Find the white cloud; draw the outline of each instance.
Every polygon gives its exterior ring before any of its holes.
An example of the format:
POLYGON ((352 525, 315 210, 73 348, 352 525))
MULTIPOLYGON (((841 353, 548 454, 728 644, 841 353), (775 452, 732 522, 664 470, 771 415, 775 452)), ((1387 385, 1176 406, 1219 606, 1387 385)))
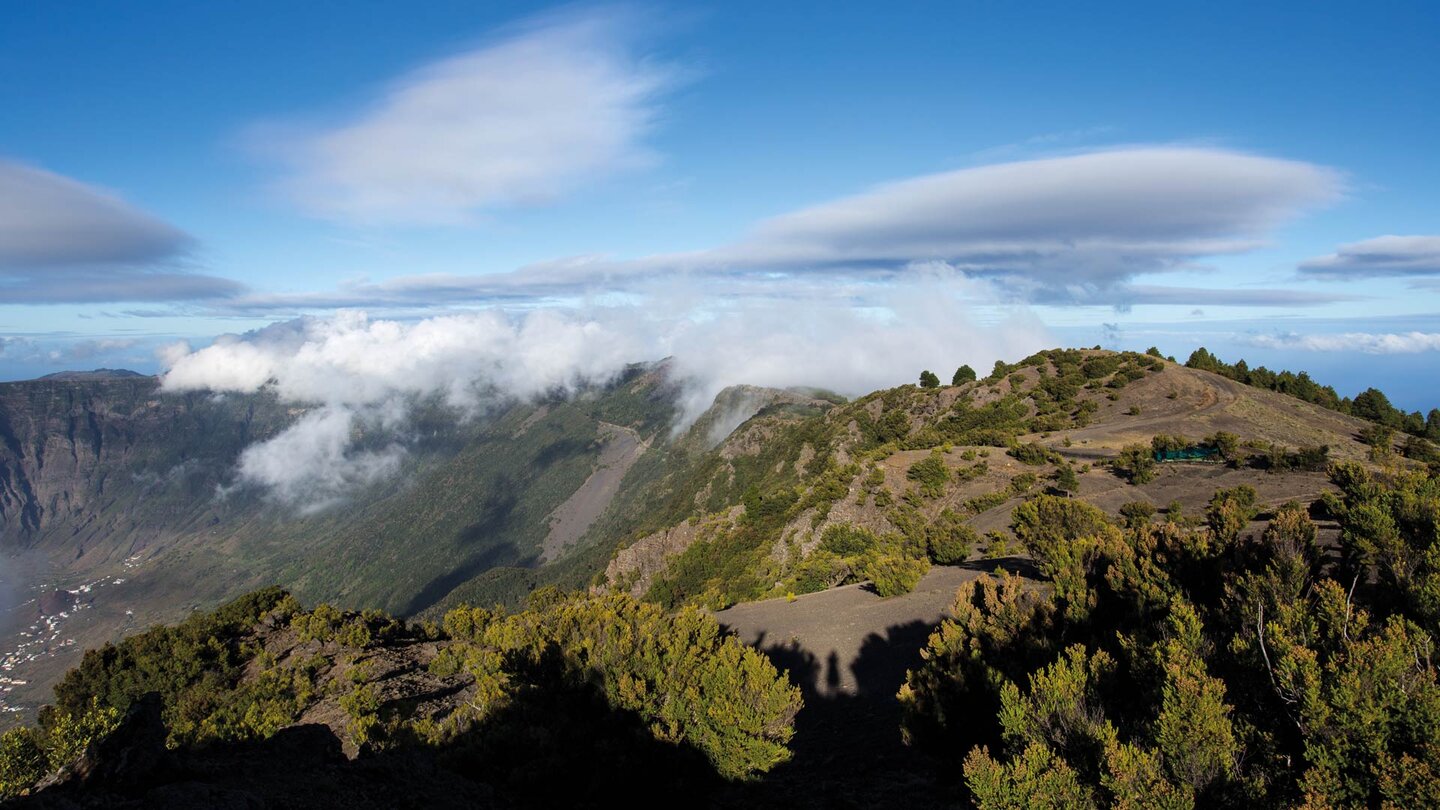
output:
POLYGON ((269 384, 285 400, 345 406, 372 405, 395 397, 441 392, 453 406, 474 407, 489 390, 506 396, 527 397, 608 378, 641 353, 635 340, 596 321, 545 309, 514 319, 498 311, 436 317, 415 323, 369 319, 363 312, 343 311, 328 319, 309 318, 275 325, 246 336, 226 336, 197 351, 170 350, 163 385, 168 390, 206 389, 249 393, 269 384))
POLYGON ((246 450, 237 469, 239 483, 258 485, 278 500, 311 510, 330 505, 355 488, 373 482, 396 469, 402 453, 398 444, 380 452, 354 452, 350 446, 351 420, 368 421, 385 430, 401 427, 411 400, 436 393, 454 407, 472 413, 494 400, 531 397, 608 379, 642 354, 632 338, 595 321, 542 310, 514 320, 497 311, 440 317, 413 323, 369 319, 364 313, 348 311, 329 319, 308 319, 276 324, 248 335, 223 337, 197 351, 182 343, 165 348, 160 356, 169 368, 161 380, 166 391, 207 389, 219 392, 253 392, 269 387, 284 401, 321 406, 274 438, 246 450))
POLYGON ((240 481, 265 487, 269 495, 279 501, 299 507, 302 512, 318 511, 336 503, 355 489, 378 481, 393 473, 400 465, 405 450, 395 443, 379 451, 356 451, 351 448, 353 413, 342 407, 324 407, 305 414, 291 427, 273 439, 247 447, 240 456, 237 470, 240 481))
POLYGON ((846 292, 864 297, 861 307, 849 296, 746 298, 686 311, 684 302, 658 298, 651 307, 688 313, 666 324, 657 337, 659 351, 674 356, 678 374, 688 379, 684 420, 698 416, 724 387, 737 384, 823 387, 852 396, 914 380, 921 369, 930 368, 947 379, 961 363, 984 369, 998 359, 1014 360, 1054 343, 1042 324, 1025 308, 997 307, 994 291, 987 283, 963 278, 942 263, 914 269, 915 278, 876 290, 846 292))
POLYGON ((95 357, 132 349, 139 345, 140 341, 134 338, 98 338, 77 341, 66 346, 61 354, 64 359, 78 361, 91 359, 95 357))
POLYGON ((490 208, 548 202, 610 174, 651 164, 654 155, 641 143, 656 119, 658 98, 675 83, 676 72, 637 53, 636 32, 642 28, 639 17, 618 11, 591 11, 548 15, 512 31, 508 37, 424 67, 392 83, 369 108, 343 124, 315 131, 279 131, 261 135, 292 165, 292 174, 281 185, 305 210, 328 219, 369 224, 461 224, 490 208))
POLYGON ((1062 281, 1119 282, 1137 273, 1166 269, 1194 258, 1249 250, 1261 244, 1269 231, 1310 207, 1333 200, 1340 192, 1340 178, 1332 171, 1315 165, 1216 149, 1177 147, 1138 147, 964 169, 887 184, 867 192, 781 216, 760 225, 751 238, 732 248, 715 251, 718 259, 750 265, 802 267, 894 265, 921 260, 945 260, 971 273, 990 275, 1017 274, 1049 283, 1062 281))
POLYGON ((1391 276, 1440 276, 1440 236, 1415 235, 1409 236, 1387 235, 1338 246, 1335 253, 1305 261, 1298 267, 1302 273, 1322 278, 1339 279, 1391 276))
POLYGON ((984 368, 998 358, 1015 359, 1054 342, 1029 311, 999 306, 988 283, 964 278, 942 263, 915 269, 907 282, 868 290, 864 285, 828 285, 800 303, 792 296, 716 298, 682 282, 653 288, 640 304, 573 311, 542 308, 517 317, 494 311, 434 317, 411 323, 370 319, 358 311, 281 323, 244 336, 228 336, 196 351, 180 343, 165 350, 164 390, 273 391, 283 400, 322 409, 246 455, 238 470, 239 482, 263 487, 275 497, 304 507, 324 505, 393 468, 394 451, 374 456, 354 452, 347 440, 349 419, 359 419, 401 436, 409 403, 436 394, 452 405, 474 412, 497 400, 532 397, 608 381, 630 362, 673 356, 676 379, 683 382, 682 422, 698 416, 725 386, 744 383, 777 386, 810 385, 856 394, 913 380, 922 367, 947 375, 962 363, 984 368))
POLYGON ((1414 331, 1403 333, 1351 333, 1302 335, 1294 333, 1252 336, 1249 341, 1252 345, 1268 348, 1309 351, 1336 352, 1358 352, 1370 354, 1410 354, 1440 350, 1440 333, 1429 333, 1414 331))
POLYGON ((28 357, 34 354, 36 346, 34 341, 28 338, 20 337, 8 337, 0 336, 0 356, 18 357, 21 353, 28 357))

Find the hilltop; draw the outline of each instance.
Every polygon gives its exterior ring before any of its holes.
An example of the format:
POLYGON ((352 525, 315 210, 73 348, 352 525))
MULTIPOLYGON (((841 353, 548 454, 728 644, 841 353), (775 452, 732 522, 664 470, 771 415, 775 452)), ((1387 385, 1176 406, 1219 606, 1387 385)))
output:
POLYGON ((1016 505, 1053 486, 1062 469, 1075 474, 1067 493, 1115 514, 1130 501, 1194 512, 1219 488, 1254 486, 1265 504, 1314 499, 1328 489, 1327 462, 1368 459, 1371 448, 1361 441, 1372 422, 1150 355, 1088 350, 1053 350, 1008 366, 1000 363, 989 377, 929 388, 905 385, 842 404, 816 403, 807 410, 782 405, 763 410, 732 433, 707 460, 670 477, 658 490, 666 500, 649 514, 649 531, 617 554, 606 570, 607 583, 670 605, 693 601, 717 608, 739 601, 795 594, 871 577, 868 564, 916 577, 938 535, 957 537, 965 552, 947 551, 946 563, 1005 555, 1015 542, 1003 532, 1016 505), (1236 444, 1230 463, 1160 463, 1140 481, 1114 466, 1126 448, 1143 444, 1147 458, 1155 438, 1199 447, 1222 433, 1236 444), (1302 464, 1288 461, 1307 448, 1319 455, 1302 464))
POLYGON ((94 380, 136 378, 147 376, 135 371, 127 369, 119 369, 102 368, 86 371, 62 371, 44 375, 38 378, 39 380, 66 381, 94 380))

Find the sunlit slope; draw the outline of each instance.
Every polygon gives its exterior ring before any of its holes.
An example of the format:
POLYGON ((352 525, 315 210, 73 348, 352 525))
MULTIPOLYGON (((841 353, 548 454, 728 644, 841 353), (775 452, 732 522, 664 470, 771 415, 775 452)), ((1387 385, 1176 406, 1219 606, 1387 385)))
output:
POLYGON ((1067 492, 1114 512, 1129 501, 1198 511, 1217 489, 1249 484, 1265 502, 1312 498, 1328 487, 1322 463, 1284 465, 1306 447, 1328 459, 1365 459, 1370 449, 1358 440, 1368 422, 1150 355, 1092 350, 1052 350, 1000 368, 984 379, 928 388, 904 386, 825 408, 773 407, 744 423, 709 456, 671 477, 638 527, 648 531, 610 560, 606 583, 667 604, 698 602, 715 608, 738 601, 809 591, 881 575, 903 581, 918 577, 939 544, 965 548, 961 559, 1015 552, 1007 531, 1010 512, 1028 497, 1056 488, 1063 469, 1075 474, 1067 492), (1234 436, 1242 458, 1227 462, 1158 464, 1142 481, 1111 465, 1128 445, 1144 445, 1146 457, 1155 436, 1175 436, 1189 446, 1206 446, 1220 432, 1234 436))

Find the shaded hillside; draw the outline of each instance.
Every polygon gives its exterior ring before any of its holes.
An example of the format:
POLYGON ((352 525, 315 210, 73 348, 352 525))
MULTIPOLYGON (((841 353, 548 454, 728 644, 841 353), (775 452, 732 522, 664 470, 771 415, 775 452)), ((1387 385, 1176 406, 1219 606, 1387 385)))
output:
MULTIPOLYGON (((505 571, 535 576, 559 511, 597 478, 617 446, 667 439, 674 419, 674 394, 661 367, 637 367, 612 385, 541 403, 504 403, 482 416, 467 418, 435 402, 417 402, 399 437, 370 432, 353 437, 361 447, 403 440, 406 451, 399 472, 331 508, 309 515, 272 501, 255 488, 233 489, 236 462, 242 449, 277 434, 305 412, 266 395, 160 394, 153 378, 0 384, 0 552, 25 576, 15 602, 29 601, 4 613, 13 634, 0 651, 13 666, 6 677, 30 682, 0 692, 0 702, 34 706, 78 651, 157 621, 168 621, 268 582, 284 582, 304 597, 412 614, 453 602, 450 592, 463 585, 481 601, 518 601, 534 583, 511 587, 505 571), (41 584, 55 598, 37 599, 41 584)), ((625 490, 623 474, 589 495, 584 512, 571 515, 566 544, 549 555, 558 565, 581 551, 607 557, 611 550, 590 551, 588 529, 625 490)), ((576 585, 585 583, 598 565, 569 565, 546 577, 576 585)))
POLYGON ((601 806, 620 794, 647 804, 678 792, 708 793, 728 779, 744 783, 786 761, 800 694, 763 656, 722 633, 713 619, 693 610, 673 616, 625 597, 542 594, 516 614, 460 607, 439 625, 407 625, 378 612, 345 613, 323 604, 309 612, 280 590, 267 588, 175 627, 160 627, 93 652, 56 687, 56 702, 36 727, 19 729, 0 737, 0 800, 33 794, 18 806, 194 806, 374 807, 467 806, 601 806))

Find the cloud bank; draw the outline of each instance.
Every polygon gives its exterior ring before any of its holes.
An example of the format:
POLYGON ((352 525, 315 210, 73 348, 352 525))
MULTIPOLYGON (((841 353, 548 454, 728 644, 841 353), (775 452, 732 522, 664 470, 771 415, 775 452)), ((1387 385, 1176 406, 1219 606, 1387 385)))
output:
POLYGON ((940 266, 915 283, 885 289, 858 308, 853 297, 818 298, 803 307, 785 299, 717 301, 680 287, 656 289, 644 304, 576 310, 542 309, 513 315, 496 310, 430 318, 411 323, 371 318, 356 311, 277 324, 252 334, 224 337, 201 349, 179 344, 168 349, 162 386, 169 391, 252 392, 267 388, 284 400, 313 408, 278 437, 247 449, 236 471, 238 484, 259 486, 273 499, 304 509, 321 507, 393 471, 403 456, 403 427, 410 402, 434 394, 463 411, 476 414, 494 402, 530 398, 606 382, 631 362, 673 357, 675 378, 683 383, 682 423, 696 418, 725 386, 741 383, 778 386, 813 385, 855 394, 912 380, 923 367, 948 373, 964 362, 981 368, 1002 357, 1013 359, 1048 345, 1050 338, 1027 310, 990 310, 994 300, 985 283, 968 280, 940 266), (361 424, 375 425, 402 438, 380 451, 358 451, 353 441, 361 424))
POLYGON ((189 252, 193 240, 180 230, 126 203, 117 196, 66 177, 11 161, 0 160, 0 299, 7 303, 81 303, 123 301, 160 301, 213 299, 237 294, 243 287, 233 281, 179 270, 173 266, 189 252))
POLYGON ((1357 352, 1380 355, 1399 354, 1411 354, 1434 351, 1440 351, 1440 333, 1429 333, 1414 331, 1403 333, 1363 333, 1317 334, 1305 335, 1292 333, 1276 335, 1261 335, 1250 338, 1249 342, 1257 347, 1291 350, 1331 352, 1357 352))
POLYGON ((616 172, 647 165, 655 158, 642 142, 655 121, 659 97, 676 82, 677 72, 637 53, 636 35, 642 21, 619 11, 552 14, 526 24, 497 42, 423 67, 389 85, 368 108, 344 123, 309 131, 284 128, 261 139, 284 144, 276 147, 292 170, 281 186, 308 213, 341 222, 392 225, 446 225, 467 222, 488 209, 548 202, 616 172))
POLYGON ((531 397, 607 380, 638 354, 633 340, 594 321, 541 310, 516 321, 497 311, 434 318, 411 324, 369 318, 363 313, 346 310, 329 319, 306 319, 282 323, 242 336, 225 336, 197 351, 182 343, 166 348, 163 359, 169 367, 161 381, 166 391, 204 390, 250 393, 269 387, 284 401, 318 407, 274 438, 245 449, 237 468, 237 485, 257 485, 276 500, 310 511, 328 506, 357 487, 372 483, 396 470, 405 451, 398 442, 380 451, 357 451, 351 442, 363 422, 391 431, 402 426, 409 403, 416 397, 439 395, 446 403, 472 415, 493 400, 531 397))
POLYGON ((1304 261, 1299 267, 1300 273, 1314 277, 1333 280, 1379 277, 1434 276, 1440 275, 1440 236, 1426 235, 1399 236, 1387 235, 1338 246, 1335 253, 1304 261))

